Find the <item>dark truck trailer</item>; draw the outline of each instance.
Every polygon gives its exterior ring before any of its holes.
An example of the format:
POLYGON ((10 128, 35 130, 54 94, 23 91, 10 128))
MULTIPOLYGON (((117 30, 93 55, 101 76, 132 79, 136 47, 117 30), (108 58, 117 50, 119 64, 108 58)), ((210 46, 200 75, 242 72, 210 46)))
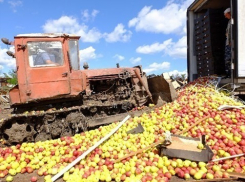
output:
POLYGON ((196 0, 187 8, 187 59, 188 81, 192 81, 199 77, 214 75, 221 77, 221 84, 233 83, 237 87, 234 91, 238 94, 245 94, 245 0, 196 0), (225 70, 225 63, 224 59, 226 38, 225 34, 228 21, 224 16, 224 11, 230 7, 231 9, 231 46, 232 50, 231 57, 231 74, 228 79, 225 70))

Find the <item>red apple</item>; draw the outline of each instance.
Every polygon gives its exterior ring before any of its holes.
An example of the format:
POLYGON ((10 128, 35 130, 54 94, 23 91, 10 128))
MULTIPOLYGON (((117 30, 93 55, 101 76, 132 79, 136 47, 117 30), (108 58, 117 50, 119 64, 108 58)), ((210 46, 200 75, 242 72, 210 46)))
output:
POLYGON ((31 178, 31 182, 36 182, 38 180, 36 176, 32 176, 31 178))

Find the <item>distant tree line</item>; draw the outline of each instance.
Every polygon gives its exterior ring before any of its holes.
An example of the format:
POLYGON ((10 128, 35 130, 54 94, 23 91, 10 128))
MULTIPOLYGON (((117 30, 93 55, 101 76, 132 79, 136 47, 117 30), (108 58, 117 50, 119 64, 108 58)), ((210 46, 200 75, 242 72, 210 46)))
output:
POLYGON ((186 74, 175 74, 174 76, 174 74, 169 77, 173 80, 178 80, 182 81, 186 80, 187 76, 186 74))
POLYGON ((18 84, 16 70, 13 69, 9 71, 7 75, 7 73, 3 73, 5 79, 6 78, 7 78, 7 82, 11 85, 13 85, 13 86, 18 84))

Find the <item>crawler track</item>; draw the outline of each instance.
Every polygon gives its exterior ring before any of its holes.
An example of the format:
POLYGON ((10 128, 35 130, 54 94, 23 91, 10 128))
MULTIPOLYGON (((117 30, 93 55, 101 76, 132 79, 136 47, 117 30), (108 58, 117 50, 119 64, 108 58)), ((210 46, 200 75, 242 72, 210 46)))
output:
MULTIPOLYGON (((129 114, 134 116, 138 116, 145 112, 149 112, 152 108, 143 107, 144 109, 132 112, 133 111, 127 111, 120 109, 120 111, 117 110, 118 114, 116 114, 112 111, 108 112, 109 106, 108 108, 104 106, 100 108, 97 108, 97 111, 94 115, 88 112, 91 108, 83 106, 73 106, 75 107, 56 109, 50 109, 47 111, 35 111, 27 112, 19 114, 12 114, 8 117, 0 120, 0 126, 2 142, 5 145, 14 145, 25 142, 44 141, 50 139, 55 139, 64 136, 70 136, 82 131, 98 126, 107 124, 121 120, 129 114)), ((120 107, 120 105, 117 106, 120 107)))

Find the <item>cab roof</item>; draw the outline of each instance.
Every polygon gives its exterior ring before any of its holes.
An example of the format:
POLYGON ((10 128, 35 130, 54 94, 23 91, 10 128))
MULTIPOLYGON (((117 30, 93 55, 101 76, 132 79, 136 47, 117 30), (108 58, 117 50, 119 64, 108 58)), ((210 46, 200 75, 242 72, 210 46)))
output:
POLYGON ((19 34, 14 37, 16 37, 20 38, 21 37, 48 37, 52 38, 57 37, 69 37, 80 38, 80 36, 74 34, 60 33, 32 33, 28 34, 19 34))

